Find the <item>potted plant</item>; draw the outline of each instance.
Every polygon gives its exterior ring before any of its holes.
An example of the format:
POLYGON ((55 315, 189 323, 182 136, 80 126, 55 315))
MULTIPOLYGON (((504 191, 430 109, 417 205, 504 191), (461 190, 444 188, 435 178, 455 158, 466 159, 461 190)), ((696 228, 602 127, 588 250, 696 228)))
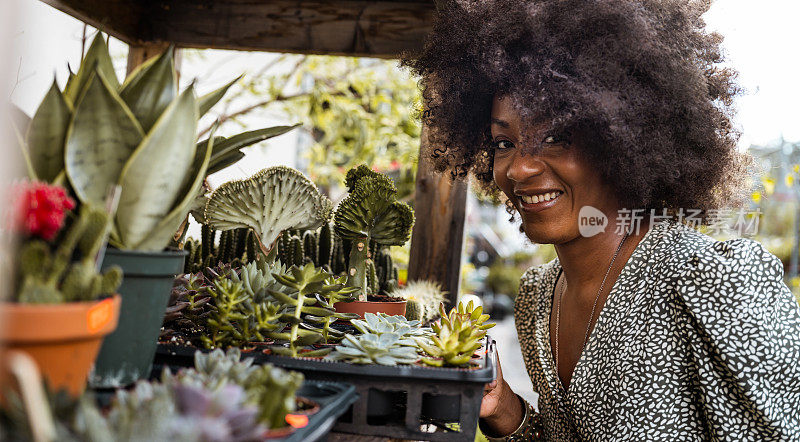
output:
POLYGON ((368 168, 365 164, 347 171, 346 184, 350 194, 339 203, 334 215, 334 231, 340 237, 351 242, 347 270, 348 286, 358 288, 358 301, 340 302, 334 305, 337 312, 356 313, 363 317, 366 312, 377 313, 381 312, 393 315, 405 315, 406 299, 369 300, 368 297, 376 297, 375 288, 376 277, 372 251, 369 245, 374 243, 380 246, 403 245, 409 239, 414 221, 414 212, 408 205, 396 200, 397 189, 389 178, 368 168))
POLYGON ((188 214, 200 193, 206 175, 239 160, 243 155, 239 149, 255 142, 287 132, 296 126, 282 126, 254 131, 228 138, 212 136, 197 144, 197 120, 216 103, 233 83, 196 98, 193 84, 179 94, 171 48, 140 66, 121 85, 117 79, 103 37, 98 33, 75 75, 70 77, 62 94, 55 83, 48 92, 28 127, 22 143, 30 175, 42 180, 67 183, 81 204, 106 205, 109 189, 119 185, 117 208, 103 267, 118 265, 123 268, 126 277, 120 290, 123 299, 119 327, 104 343, 91 378, 92 386, 111 387, 129 384, 149 373, 156 347, 156 341, 174 276, 182 271, 186 252, 166 249, 185 226, 188 214))
MULTIPOLYGON (((5 328, 0 348, 0 361, 8 361, 2 352, 21 351, 28 354, 36 363, 53 389, 58 390, 65 389, 73 395, 79 394, 84 388, 88 374, 98 353, 102 339, 116 328, 120 305, 120 296, 115 294, 122 278, 121 268, 114 266, 102 273, 97 271, 97 257, 104 246, 111 226, 109 214, 90 205, 83 205, 77 215, 68 211, 76 206, 63 188, 42 183, 23 183, 18 189, 16 210, 18 218, 18 225, 24 234, 18 257, 18 273, 15 281, 14 302, 0 304, 0 317, 5 328), (69 225, 63 229, 66 220, 69 225)), ((0 373, 5 381, 6 374, 0 373)))

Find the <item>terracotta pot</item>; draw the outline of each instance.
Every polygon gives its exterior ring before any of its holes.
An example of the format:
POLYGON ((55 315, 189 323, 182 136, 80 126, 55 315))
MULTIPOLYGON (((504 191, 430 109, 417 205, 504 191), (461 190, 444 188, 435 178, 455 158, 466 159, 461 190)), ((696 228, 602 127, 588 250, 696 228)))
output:
MULTIPOLYGON (((7 350, 17 350, 27 353, 36 362, 44 377, 54 390, 65 389, 73 395, 78 395, 84 390, 88 374, 94 363, 104 337, 110 333, 117 327, 121 302, 120 294, 100 301, 55 304, 32 304, 0 303, 0 313, 5 329, 0 346, 7 350)), ((0 352, 0 362, 5 359, 0 352)))
POLYGON ((385 313, 389 315, 398 315, 405 316, 406 302, 404 299, 403 301, 380 302, 366 301, 338 302, 334 304, 334 309, 340 313, 356 313, 363 319, 365 313, 385 313))

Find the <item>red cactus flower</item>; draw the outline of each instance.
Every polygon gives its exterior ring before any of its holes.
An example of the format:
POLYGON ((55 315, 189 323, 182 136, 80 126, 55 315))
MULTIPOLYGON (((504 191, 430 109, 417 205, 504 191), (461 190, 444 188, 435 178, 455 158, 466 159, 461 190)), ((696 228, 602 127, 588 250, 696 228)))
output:
POLYGON ((16 189, 16 224, 19 230, 28 235, 37 236, 48 241, 52 240, 63 226, 66 212, 75 208, 75 201, 67 195, 66 190, 62 187, 39 182, 20 184, 16 189))

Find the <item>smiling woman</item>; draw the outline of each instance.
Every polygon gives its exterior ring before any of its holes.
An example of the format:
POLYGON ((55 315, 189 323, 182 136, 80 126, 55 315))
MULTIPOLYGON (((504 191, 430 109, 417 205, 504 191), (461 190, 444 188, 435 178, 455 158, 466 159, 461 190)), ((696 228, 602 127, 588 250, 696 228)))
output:
POLYGON ((554 244, 558 258, 524 273, 515 308, 515 320, 526 367, 539 397, 539 413, 512 391, 501 375, 485 389, 481 412, 481 430, 499 440, 800 440, 800 308, 783 281, 782 263, 759 243, 748 239, 717 241, 686 226, 688 222, 710 223, 718 209, 739 203, 750 157, 735 150, 738 133, 731 127, 731 104, 738 91, 732 70, 721 68, 720 36, 706 31, 701 15, 710 7, 710 1, 664 0, 469 0, 443 2, 433 30, 420 53, 407 55, 402 62, 422 77, 427 135, 440 170, 470 171, 486 186, 504 194, 511 212, 521 214, 521 229, 532 242, 554 244))

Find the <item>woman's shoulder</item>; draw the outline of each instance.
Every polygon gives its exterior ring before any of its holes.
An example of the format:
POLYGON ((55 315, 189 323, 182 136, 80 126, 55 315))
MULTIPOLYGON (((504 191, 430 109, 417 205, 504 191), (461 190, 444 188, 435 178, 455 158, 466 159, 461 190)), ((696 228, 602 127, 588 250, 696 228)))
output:
POLYGON ((725 240, 717 240, 683 224, 673 223, 665 229, 658 260, 679 276, 697 278, 705 276, 711 277, 731 274, 742 278, 765 277, 782 280, 783 276, 782 262, 759 242, 748 238, 737 238, 725 240))
POLYGON ((548 293, 551 289, 559 270, 558 261, 556 258, 547 263, 533 266, 527 269, 523 274, 520 279, 519 293, 516 300, 516 304, 531 302, 541 295, 548 293))
POLYGON ((759 242, 748 238, 737 238, 725 240, 717 240, 682 224, 672 224, 665 232, 658 259, 665 267, 661 273, 671 289, 675 290, 689 309, 704 315, 712 313, 725 305, 732 308, 762 304, 784 304, 788 308, 796 308, 796 302, 783 281, 784 272, 782 262, 759 242))

